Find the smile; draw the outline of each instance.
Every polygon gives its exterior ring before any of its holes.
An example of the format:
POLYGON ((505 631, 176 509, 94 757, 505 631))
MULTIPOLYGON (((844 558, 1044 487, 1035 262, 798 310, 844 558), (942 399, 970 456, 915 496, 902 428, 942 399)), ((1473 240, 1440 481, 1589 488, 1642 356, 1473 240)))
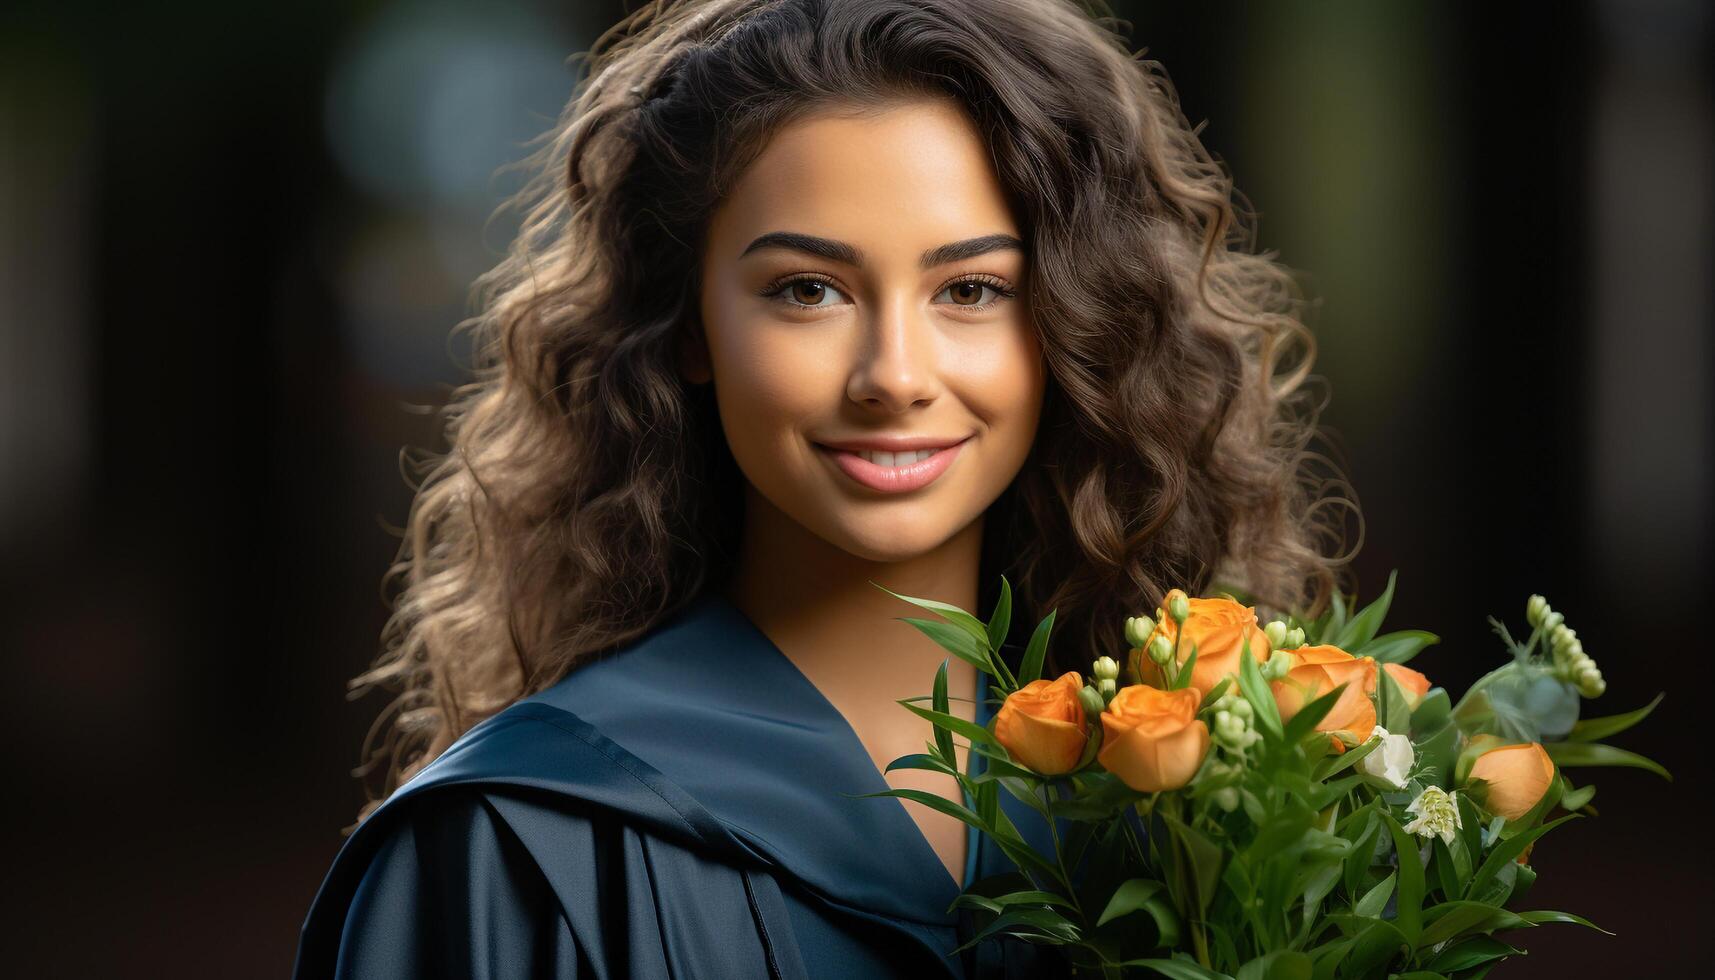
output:
POLYGON ((943 474, 961 450, 968 438, 948 446, 895 452, 866 449, 842 449, 816 444, 818 451, 831 459, 834 464, 852 480, 868 488, 883 492, 906 492, 927 486, 943 474))

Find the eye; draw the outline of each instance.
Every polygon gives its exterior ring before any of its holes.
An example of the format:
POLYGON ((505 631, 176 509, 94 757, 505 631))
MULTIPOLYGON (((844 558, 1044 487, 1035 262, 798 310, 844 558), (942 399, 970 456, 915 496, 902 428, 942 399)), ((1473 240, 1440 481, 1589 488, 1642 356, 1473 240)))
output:
POLYGON ((764 297, 777 299, 791 306, 806 308, 820 308, 839 304, 836 302, 823 302, 831 296, 844 300, 843 294, 828 278, 811 275, 796 275, 770 284, 763 292, 764 297))
POLYGON ((1016 293, 1004 280, 989 276, 968 276, 949 283, 936 298, 947 295, 949 304, 969 309, 984 310, 1004 299, 1012 298, 1016 293), (984 300, 985 292, 992 295, 991 299, 984 300))

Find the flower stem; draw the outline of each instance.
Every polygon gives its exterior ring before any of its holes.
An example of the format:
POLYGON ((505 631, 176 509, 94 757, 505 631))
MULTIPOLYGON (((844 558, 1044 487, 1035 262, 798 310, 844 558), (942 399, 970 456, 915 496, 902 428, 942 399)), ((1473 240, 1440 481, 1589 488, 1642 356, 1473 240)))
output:
POLYGON ((1044 795, 1044 803, 1043 814, 1048 826, 1055 851, 1056 865, 1060 872, 1061 879, 1080 921, 1085 923, 1084 914, 1075 889, 1072 887, 1070 870, 1066 867, 1056 821, 1048 804, 1052 791, 1048 783, 1044 783, 1042 788, 1044 795))

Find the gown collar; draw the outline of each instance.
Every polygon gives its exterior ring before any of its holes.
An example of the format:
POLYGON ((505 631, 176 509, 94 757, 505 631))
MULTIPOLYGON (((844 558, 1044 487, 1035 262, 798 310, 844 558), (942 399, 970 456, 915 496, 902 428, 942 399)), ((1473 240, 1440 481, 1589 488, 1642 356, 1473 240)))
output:
MULTIPOLYGON (((773 642, 726 596, 711 590, 642 638, 575 670, 557 684, 529 698, 573 713, 685 790, 746 845, 829 901, 928 925, 954 926, 959 913, 946 911, 961 890, 898 797, 847 798, 891 788, 844 716, 773 642)), ((967 828, 967 877, 977 866, 977 833, 967 828)), ((978 697, 977 722, 984 723, 990 713, 985 698, 978 697)))

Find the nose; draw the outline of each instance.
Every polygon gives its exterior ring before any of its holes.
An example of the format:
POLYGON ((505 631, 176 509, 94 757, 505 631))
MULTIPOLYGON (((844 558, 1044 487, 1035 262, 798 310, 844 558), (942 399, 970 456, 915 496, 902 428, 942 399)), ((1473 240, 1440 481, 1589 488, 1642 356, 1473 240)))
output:
POLYGON ((937 346, 933 326, 922 312, 912 308, 911 300, 902 292, 896 292, 891 299, 874 307, 864 326, 865 335, 848 380, 848 398, 874 411, 896 414, 933 400, 941 389, 936 362, 937 346))

